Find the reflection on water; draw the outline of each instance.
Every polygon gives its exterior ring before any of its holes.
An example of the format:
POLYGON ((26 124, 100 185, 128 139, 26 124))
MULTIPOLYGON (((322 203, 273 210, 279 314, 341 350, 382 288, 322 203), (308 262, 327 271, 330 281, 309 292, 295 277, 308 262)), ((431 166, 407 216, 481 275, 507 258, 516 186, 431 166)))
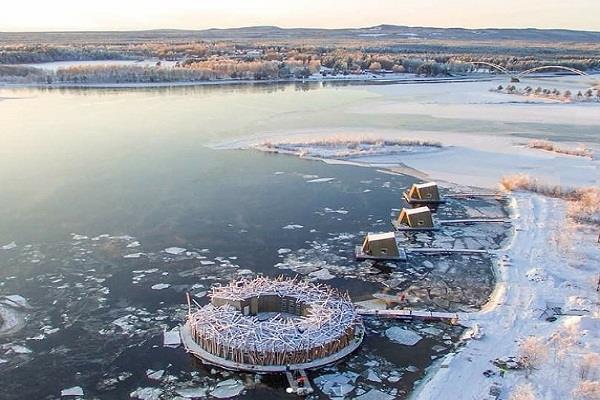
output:
MULTIPOLYGON (((261 381, 244 374, 229 375, 196 364, 180 349, 162 348, 162 331, 179 325, 186 314, 185 293, 190 291, 201 305, 211 285, 240 275, 263 274, 311 275, 297 266, 306 261, 331 275, 328 283, 348 292, 355 301, 369 300, 375 292, 394 296, 406 290, 418 305, 454 309, 483 303, 490 289, 491 277, 489 258, 414 259, 407 265, 374 266, 353 261, 353 247, 367 231, 389 230, 390 210, 401 206, 399 194, 415 180, 408 176, 383 174, 368 168, 334 165, 251 151, 214 151, 204 144, 269 129, 338 123, 343 106, 362 102, 374 95, 359 87, 324 87, 307 93, 296 86, 255 86, 224 88, 203 87, 125 91, 105 90, 4 90, 1 97, 22 97, 0 101, 2 125, 0 155, 0 245, 16 242, 0 252, 0 296, 19 294, 32 306, 14 311, 27 318, 23 330, 0 338, 0 380, 5 398, 55 398, 64 387, 81 386, 87 396, 110 399, 127 398, 136 388, 154 388, 168 398, 182 388, 205 387, 211 391, 218 382, 230 377, 246 385, 248 398, 284 398, 285 383, 278 377, 266 377, 261 381), (170 247, 185 248, 178 255, 163 251, 170 247), (442 303, 449 294, 454 302, 442 303)), ((369 334, 362 349, 340 365, 311 375, 345 372, 352 376, 353 395, 373 388, 402 398, 431 362, 452 349, 461 328, 417 323, 409 326, 423 338, 414 347, 393 343, 385 333, 396 322, 371 320, 367 324, 369 334)), ((441 240, 471 240, 478 245, 498 246, 506 232, 446 231, 441 240)), ((451 203, 445 211, 452 217, 469 213, 465 207, 451 203)), ((414 245, 428 244, 428 237, 411 238, 414 245)), ((488 203, 476 207, 499 207, 488 203)))

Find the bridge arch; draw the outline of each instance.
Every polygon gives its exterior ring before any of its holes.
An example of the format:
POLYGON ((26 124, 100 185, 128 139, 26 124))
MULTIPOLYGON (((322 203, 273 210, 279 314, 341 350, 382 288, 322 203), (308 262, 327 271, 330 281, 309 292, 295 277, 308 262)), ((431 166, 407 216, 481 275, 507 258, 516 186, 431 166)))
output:
POLYGON ((467 62, 473 65, 485 65, 493 68, 505 74, 509 75, 512 73, 504 67, 493 63, 481 61, 475 61, 473 62, 467 62))
POLYGON ((581 76, 588 77, 590 76, 586 73, 580 70, 574 68, 562 66, 555 66, 551 65, 553 66, 542 66, 529 69, 525 71, 523 71, 517 74, 517 77, 520 78, 528 74, 542 70, 555 69, 563 70, 567 71, 572 72, 581 76))

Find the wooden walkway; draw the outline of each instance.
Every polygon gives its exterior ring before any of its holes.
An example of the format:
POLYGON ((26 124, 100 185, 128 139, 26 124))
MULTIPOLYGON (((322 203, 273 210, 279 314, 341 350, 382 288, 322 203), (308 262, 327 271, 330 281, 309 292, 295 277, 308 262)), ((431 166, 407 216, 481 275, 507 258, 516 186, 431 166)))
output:
POLYGON ((462 219, 442 220, 438 220, 437 222, 444 225, 459 224, 482 223, 508 223, 511 221, 506 218, 472 218, 470 219, 462 219))
POLYGON ((446 312, 426 311, 406 309, 396 310, 363 309, 358 309, 357 312, 361 315, 366 316, 412 320, 437 321, 446 322, 454 324, 458 323, 459 319, 459 314, 446 312))
POLYGON ((410 253, 417 254, 489 254, 490 252, 484 249, 457 249, 435 248, 404 248, 404 252, 407 254, 412 254, 410 253))

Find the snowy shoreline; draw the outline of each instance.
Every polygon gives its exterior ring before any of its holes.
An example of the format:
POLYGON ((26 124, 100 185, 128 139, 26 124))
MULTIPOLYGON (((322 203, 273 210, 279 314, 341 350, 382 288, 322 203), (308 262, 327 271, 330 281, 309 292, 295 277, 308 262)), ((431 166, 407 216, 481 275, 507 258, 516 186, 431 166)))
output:
POLYGON ((203 86, 256 85, 293 84, 322 83, 335 83, 333 82, 364 84, 372 83, 387 84, 424 84, 447 83, 488 82, 498 78, 485 76, 443 77, 420 77, 414 76, 406 77, 395 75, 376 77, 362 76, 316 77, 305 79, 279 79, 265 80, 243 79, 230 79, 203 81, 146 82, 118 83, 54 83, 50 84, 44 83, 16 83, 0 82, 0 89, 39 88, 147 88, 175 87, 203 86))

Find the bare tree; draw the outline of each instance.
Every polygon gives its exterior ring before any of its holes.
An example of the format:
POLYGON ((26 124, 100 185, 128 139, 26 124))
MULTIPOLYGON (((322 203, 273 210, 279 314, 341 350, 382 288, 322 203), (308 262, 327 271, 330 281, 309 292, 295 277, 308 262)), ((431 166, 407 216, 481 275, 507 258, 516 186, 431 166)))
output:
POLYGON ((598 371, 600 367, 600 355, 597 353, 590 353, 584 355, 579 365, 579 377, 583 380, 592 380, 596 378, 598 371))
POLYGON ((548 352, 547 347, 542 339, 534 336, 529 336, 522 341, 519 346, 519 360, 521 364, 526 371, 527 376, 543 362, 545 361, 548 352))
POLYGON ((525 383, 517 386, 513 391, 510 396, 510 400, 536 400, 535 392, 533 386, 529 383, 525 383))
POLYGON ((600 398, 600 381, 591 381, 585 380, 580 382, 572 392, 573 398, 579 400, 596 400, 600 398))

